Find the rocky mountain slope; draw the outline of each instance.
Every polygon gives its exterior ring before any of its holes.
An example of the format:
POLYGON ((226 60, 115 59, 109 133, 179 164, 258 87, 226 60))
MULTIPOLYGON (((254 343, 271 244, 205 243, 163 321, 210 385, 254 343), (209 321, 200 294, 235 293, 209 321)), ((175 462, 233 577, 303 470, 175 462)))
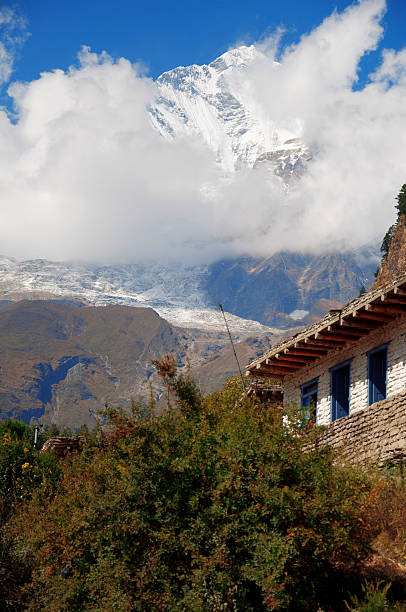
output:
MULTIPOLYGON (((69 301, 81 298, 90 304, 99 305, 109 305, 148 306, 153 308, 172 323, 184 327, 199 327, 211 329, 223 329, 223 324, 218 309, 218 304, 213 304, 205 289, 208 272, 208 266, 167 265, 155 264, 146 265, 138 264, 100 266, 70 262, 52 262, 44 260, 19 261, 5 257, 0 257, 0 300, 11 301, 22 299, 62 297, 69 301)), ((235 329, 246 333, 259 333, 265 331, 259 323, 230 315, 235 329)))
POLYGON ((221 261, 211 266, 207 280, 207 289, 213 302, 221 299, 225 309, 242 317, 248 316, 263 323, 277 327, 290 327, 294 324, 304 324, 323 314, 338 303, 342 304, 356 296, 363 285, 368 286, 372 283, 377 264, 377 258, 373 252, 364 251, 360 253, 348 253, 324 255, 307 255, 291 253, 279 253, 267 259, 246 258, 235 261, 221 261))
POLYGON ((382 261, 374 284, 374 288, 377 288, 388 283, 392 282, 393 278, 406 272, 406 216, 401 214, 393 230, 393 235, 390 242, 390 247, 386 256, 382 261))
MULTIPOLYGON (((116 405, 127 406, 131 397, 149 399, 151 382, 154 396, 158 400, 162 393, 162 386, 150 361, 171 351, 181 367, 189 366, 204 390, 219 388, 225 379, 237 372, 235 361, 228 347, 228 338, 224 331, 185 330, 171 325, 150 308, 136 308, 125 306, 79 306, 56 301, 32 301, 14 302, 0 309, 0 420, 10 417, 20 418, 27 422, 34 419, 43 423, 55 423, 60 426, 79 427, 82 423, 93 427, 98 412, 106 402, 116 405), (213 362, 216 373, 215 378, 200 368, 213 362)), ((243 363, 263 352, 274 340, 271 333, 252 340, 236 335, 238 353, 243 363)))

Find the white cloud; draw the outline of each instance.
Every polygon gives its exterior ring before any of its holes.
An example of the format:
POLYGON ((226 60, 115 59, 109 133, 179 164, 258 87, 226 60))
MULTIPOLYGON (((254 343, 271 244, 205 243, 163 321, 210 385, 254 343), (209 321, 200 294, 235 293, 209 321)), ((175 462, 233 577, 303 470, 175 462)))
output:
POLYGON ((193 244, 204 234, 207 223, 201 186, 218 172, 209 152, 194 142, 167 143, 151 126, 146 108, 155 95, 155 86, 152 80, 138 76, 136 68, 124 59, 114 62, 106 55, 96 56, 83 49, 79 68, 42 74, 41 78, 27 85, 15 84, 9 90, 17 106, 19 119, 16 125, 11 125, 3 113, 0 128, 1 140, 8 145, 0 152, 0 193, 2 204, 1 244, 3 252, 21 256, 40 256, 58 258, 113 259, 136 259, 183 255, 185 240, 193 244))
MULTIPOLYGON (((117 261, 165 260, 202 261, 239 253, 268 254, 280 249, 353 248, 382 236, 393 217, 394 194, 405 181, 406 117, 404 112, 406 61, 406 51, 385 51, 380 67, 361 91, 352 91, 361 56, 378 45, 383 32, 379 22, 385 8, 384 0, 365 0, 340 14, 334 13, 295 46, 281 51, 277 67, 270 61, 254 63, 246 74, 244 85, 256 99, 257 110, 271 121, 296 120, 302 127, 302 136, 315 154, 308 171, 295 189, 283 193, 279 178, 273 178, 264 170, 244 169, 225 179, 211 152, 199 139, 183 137, 168 143, 152 127, 146 110, 157 94, 156 85, 125 59, 114 61, 106 54, 97 55, 83 48, 79 66, 66 72, 57 70, 27 84, 14 84, 8 89, 16 104, 18 120, 14 125, 4 113, 0 113, 0 145, 1 251, 10 256, 117 261)), ((275 44, 262 45, 262 51, 272 59, 275 44)))
POLYGON ((16 13, 11 7, 2 7, 0 10, 0 87, 8 82, 13 70, 15 60, 15 56, 18 50, 27 38, 26 25, 24 18, 16 13))
POLYGON ((13 62, 13 58, 7 50, 2 42, 0 42, 0 85, 8 81, 12 72, 13 62))
POLYGON ((281 249, 330 250, 355 248, 372 241, 378 241, 394 219, 394 196, 406 180, 406 118, 404 101, 406 97, 406 51, 384 51, 382 63, 367 85, 360 91, 353 90, 361 57, 366 52, 376 48, 383 33, 379 22, 385 8, 384 0, 367 0, 351 7, 341 14, 334 13, 297 45, 282 52, 278 64, 272 68, 257 64, 251 68, 250 89, 256 91, 264 113, 280 121, 300 119, 302 130, 301 136, 313 151, 313 159, 300 183, 283 198, 263 180, 246 174, 237 177, 230 189, 234 200, 241 193, 252 206, 252 215, 234 242, 236 249, 265 254, 281 249))

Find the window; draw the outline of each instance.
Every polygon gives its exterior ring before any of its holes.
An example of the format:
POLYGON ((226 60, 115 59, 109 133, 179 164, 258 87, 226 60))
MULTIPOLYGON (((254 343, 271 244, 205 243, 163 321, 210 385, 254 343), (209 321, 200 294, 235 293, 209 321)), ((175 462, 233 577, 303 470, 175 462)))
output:
POLYGON ((367 353, 368 357, 368 405, 369 405, 386 398, 387 374, 387 345, 384 345, 372 350, 367 353))
POLYGON ((301 390, 302 394, 301 401, 302 406, 309 408, 306 418, 307 418, 308 423, 315 423, 316 419, 318 388, 318 378, 317 378, 301 386, 301 390))
POLYGON ((346 362, 337 366, 336 366, 330 370, 331 378, 331 421, 334 421, 345 416, 349 416, 350 400, 350 362, 346 362))

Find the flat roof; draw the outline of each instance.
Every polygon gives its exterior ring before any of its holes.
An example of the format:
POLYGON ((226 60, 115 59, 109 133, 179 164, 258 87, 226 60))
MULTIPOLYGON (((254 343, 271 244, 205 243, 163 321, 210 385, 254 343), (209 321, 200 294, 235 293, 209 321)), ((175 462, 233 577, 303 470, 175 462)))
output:
POLYGON ((245 369, 247 375, 259 378, 268 377, 280 378, 292 373, 321 359, 330 352, 349 344, 354 343, 372 331, 394 320, 406 312, 406 274, 402 274, 389 283, 370 291, 346 304, 342 309, 332 310, 320 320, 285 340, 248 364, 245 369))

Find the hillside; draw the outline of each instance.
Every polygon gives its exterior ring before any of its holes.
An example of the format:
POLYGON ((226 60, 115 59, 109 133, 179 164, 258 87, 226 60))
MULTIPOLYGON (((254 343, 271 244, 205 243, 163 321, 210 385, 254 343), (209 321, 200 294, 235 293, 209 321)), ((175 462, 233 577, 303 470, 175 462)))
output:
MULTIPOLYGON (((67 303, 43 300, 39 301, 22 301, 6 305, 0 311, 0 418, 20 418, 27 422, 33 417, 44 423, 55 423, 61 426, 77 427, 84 423, 90 426, 94 425, 98 410, 108 401, 116 405, 127 405, 130 398, 149 397, 149 381, 152 385, 155 397, 159 399, 162 389, 150 361, 169 352, 173 353, 180 365, 190 364, 204 390, 219 388, 226 378, 236 373, 237 368, 232 354, 228 349, 228 339, 225 332, 215 328, 212 332, 174 327, 149 308, 135 308, 121 305, 102 307, 86 306, 80 307, 67 303), (201 365, 215 363, 216 377, 212 377, 213 368, 206 365, 207 371, 201 365)), ((236 347, 243 363, 263 352, 274 341, 271 333, 250 341, 240 335, 234 337, 242 342, 236 347)))

